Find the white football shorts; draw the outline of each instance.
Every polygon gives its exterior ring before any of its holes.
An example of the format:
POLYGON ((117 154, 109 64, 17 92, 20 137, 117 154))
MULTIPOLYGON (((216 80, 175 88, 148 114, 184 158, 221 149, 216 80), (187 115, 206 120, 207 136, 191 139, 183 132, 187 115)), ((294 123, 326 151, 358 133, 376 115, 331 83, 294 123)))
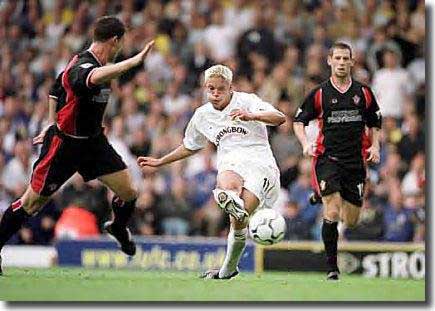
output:
POLYGON ((244 181, 243 187, 253 193, 258 198, 260 203, 257 209, 265 207, 272 208, 277 201, 280 189, 280 173, 278 168, 273 164, 265 164, 247 160, 233 159, 222 161, 218 171, 219 173, 228 170, 233 171, 242 177, 244 181))

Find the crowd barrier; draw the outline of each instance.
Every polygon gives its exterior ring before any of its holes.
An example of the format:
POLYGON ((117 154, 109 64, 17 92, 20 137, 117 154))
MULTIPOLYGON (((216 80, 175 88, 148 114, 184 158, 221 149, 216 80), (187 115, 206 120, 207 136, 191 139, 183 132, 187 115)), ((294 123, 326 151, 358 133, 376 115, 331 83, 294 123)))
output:
MULTIPOLYGON (((119 249, 117 243, 105 237, 92 240, 58 240, 53 247, 25 246, 15 246, 7 245, 2 252, 4 266, 39 267, 47 267, 55 265, 94 268, 126 268, 152 270, 202 271, 220 266, 225 256, 226 240, 222 238, 191 238, 135 237, 139 249, 134 257, 125 256, 119 249)), ((338 264, 342 273, 360 274, 366 277, 403 278, 421 279, 425 277, 425 243, 385 243, 363 242, 344 242, 339 244, 338 264)), ((286 241, 270 246, 260 246, 249 240, 239 266, 241 271, 260 273, 264 271, 282 271, 291 272, 326 271, 323 243, 311 241, 286 241)))
MULTIPOLYGON (((61 266, 80 266, 94 268, 138 268, 145 269, 166 270, 173 269, 177 270, 196 271, 205 270, 219 267, 225 257, 226 239, 197 239, 185 238, 181 239, 155 238, 135 238, 137 245, 137 254, 133 257, 125 256, 119 249, 116 243, 110 240, 66 240, 60 241, 55 245, 58 253, 58 264, 61 266)), ((255 247, 253 243, 248 243, 240 263, 239 267, 241 271, 254 271, 255 265, 254 252, 255 254, 255 247)))
MULTIPOLYGON (((361 274, 367 277, 377 277, 410 278, 420 279, 425 277, 425 245, 422 243, 385 243, 363 242, 344 242, 339 244, 338 249, 338 265, 342 273, 348 273, 361 274)), ((323 243, 319 242, 310 242, 288 241, 269 246, 263 247, 259 245, 256 248, 256 271, 261 272, 265 270, 286 271, 327 271, 323 243)))

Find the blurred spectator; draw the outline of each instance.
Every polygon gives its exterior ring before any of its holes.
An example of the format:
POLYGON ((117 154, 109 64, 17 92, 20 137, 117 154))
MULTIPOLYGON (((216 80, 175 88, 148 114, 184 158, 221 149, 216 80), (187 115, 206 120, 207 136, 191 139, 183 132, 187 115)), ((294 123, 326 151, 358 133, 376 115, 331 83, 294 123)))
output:
POLYGON ((286 100, 290 99, 290 88, 289 73, 284 63, 278 63, 274 68, 270 76, 266 80, 259 90, 259 96, 264 100, 270 103, 274 106, 277 106, 279 100, 286 100))
POLYGON ((141 128, 135 129, 131 134, 131 142, 129 147, 131 154, 135 156, 135 157, 149 155, 151 150, 151 143, 150 138, 148 135, 147 131, 143 127, 141 128))
POLYGON ((266 14, 267 12, 265 7, 256 7, 255 9, 254 26, 241 35, 238 41, 237 47, 238 53, 238 57, 240 61, 242 69, 239 73, 242 75, 252 76, 253 72, 253 68, 257 60, 265 58, 266 63, 268 67, 276 62, 280 55, 280 48, 278 42, 275 40, 274 35, 270 28, 272 26, 270 23, 270 17, 266 14))
POLYGON ((386 28, 383 26, 379 26, 375 28, 373 36, 371 41, 370 46, 367 52, 367 62, 370 70, 372 74, 376 72, 379 68, 384 67, 384 63, 383 56, 385 50, 387 49, 394 52, 397 56, 398 60, 398 63, 401 63, 401 59, 402 57, 400 48, 398 44, 392 40, 387 37, 386 28))
POLYGON ((319 204, 313 205, 309 204, 309 197, 312 191, 311 182, 311 164, 308 159, 304 159, 299 162, 298 168, 299 174, 296 180, 289 187, 289 197, 291 201, 295 201, 299 207, 299 211, 300 217, 307 225, 311 227, 315 222, 318 214, 320 210, 319 208, 319 204))
POLYGON ((401 67, 399 61, 397 53, 392 50, 385 50, 383 54, 384 65, 385 67, 375 72, 373 79, 373 88, 378 100, 382 115, 386 117, 393 117, 400 120, 403 116, 403 106, 407 103, 412 92, 411 87, 412 85, 407 71, 401 67))
POLYGON ((196 87, 201 86, 200 80, 202 75, 204 71, 213 65, 213 62, 210 57, 210 54, 206 45, 201 41, 197 41, 194 45, 193 53, 192 53, 187 61, 187 68, 190 74, 188 76, 188 82, 191 86, 196 87))
POLYGON ((156 230, 157 226, 156 211, 158 203, 159 204, 158 200, 159 198, 149 189, 142 192, 138 198, 136 208, 134 215, 131 219, 132 226, 131 226, 133 234, 144 235, 154 235, 158 233, 156 230))
POLYGON ((215 189, 217 172, 214 161, 213 156, 210 152, 205 152, 202 160, 204 164, 199 172, 192 176, 189 180, 189 184, 190 200, 194 208, 199 208, 206 204, 212 195, 212 190, 215 189))
POLYGON ((391 143, 395 145, 399 143, 402 138, 403 134, 402 130, 398 127, 398 122, 395 118, 386 116, 388 117, 383 118, 383 126, 382 130, 383 136, 383 143, 391 143))
POLYGON ((14 244, 37 244, 46 245, 50 244, 55 236, 55 226, 57 223, 59 216, 59 212, 56 205, 53 201, 47 203, 41 211, 35 216, 29 219, 27 223, 18 231, 16 235, 12 237, 9 243, 14 244))
POLYGON ((135 185, 139 185, 141 181, 141 174, 140 170, 136 164, 136 160, 129 148, 126 142, 129 137, 126 135, 125 124, 126 120, 119 116, 113 118, 113 123, 107 122, 105 130, 108 134, 108 141, 123 159, 129 168, 135 185))
POLYGON ((2 183, 6 189, 8 191, 16 198, 20 197, 24 192, 30 180, 32 169, 32 164, 36 161, 36 157, 31 155, 31 145, 30 140, 18 140, 15 145, 14 152, 14 157, 5 165, 1 175, 2 183))
POLYGON ((200 208, 195 210, 192 219, 192 232, 194 235, 209 236, 213 236, 226 235, 222 231, 227 229, 228 216, 223 214, 216 205, 216 203, 213 197, 209 195, 209 199, 200 208))
POLYGON ((286 223, 286 231, 284 239, 289 240, 310 240, 311 238, 310 231, 308 230, 309 226, 302 218, 299 212, 299 208, 297 203, 290 201, 288 204, 286 211, 283 215, 286 223))
POLYGON ((421 130, 420 123, 416 115, 409 114, 405 116, 405 120, 403 126, 406 127, 406 133, 402 138, 399 143, 399 152, 403 160, 408 164, 410 163, 412 158, 420 151, 424 150, 425 146, 425 133, 421 130))
POLYGON ((162 227, 164 235, 188 235, 190 230, 190 222, 192 210, 188 200, 187 183, 186 181, 180 178, 176 178, 172 184, 171 191, 164 196, 159 207, 160 209, 160 215, 162 218, 162 227))
POLYGON ((418 195, 422 193, 425 186, 425 158, 424 154, 420 151, 414 157, 411 162, 409 171, 405 175, 402 181, 401 188, 404 196, 414 196, 418 195))
POLYGON ((415 97, 416 103, 415 110, 421 120, 425 120, 425 65, 424 50, 424 46, 419 46, 416 57, 415 59, 411 60, 407 68, 410 77, 411 83, 413 83, 412 87, 415 91, 415 97))
POLYGON ((56 194, 56 200, 62 213, 61 217, 64 216, 69 228, 73 229, 71 226, 75 223, 74 219, 70 223, 69 217, 74 218, 76 213, 83 214, 89 222, 88 225, 95 223, 98 232, 101 232, 105 221, 111 220, 111 212, 109 202, 107 198, 107 189, 99 181, 93 181, 85 183, 80 175, 76 173, 63 188, 61 197, 56 194), (72 209, 64 215, 64 210, 69 208, 72 207, 72 209))
POLYGON ((242 33, 248 29, 253 26, 254 18, 255 11, 254 10, 255 3, 253 1, 243 0, 236 0, 228 6, 224 8, 224 20, 226 24, 233 28, 238 36, 242 33))
POLYGON ((345 235, 346 239, 351 240, 378 241, 382 239, 383 235, 383 213, 381 209, 376 206, 374 200, 366 199, 363 203, 361 210, 360 217, 357 225, 353 228, 346 228, 344 235, 345 235))
POLYGON ((220 63, 224 62, 230 58, 234 56, 235 51, 235 47, 237 36, 237 27, 235 32, 232 25, 228 25, 224 23, 224 12, 221 6, 217 6, 211 13, 211 20, 209 25, 205 27, 203 35, 203 40, 207 47, 210 53, 211 59, 216 63, 220 63))
POLYGON ((396 187, 394 189, 392 186, 389 196, 387 204, 383 206, 384 214, 384 240, 392 242, 405 242, 412 241, 414 232, 414 227, 412 221, 412 216, 411 212, 403 207, 403 204, 401 191, 397 181, 390 182, 396 187))
POLYGON ((293 133, 292 119, 288 119, 285 123, 279 126, 276 134, 272 136, 271 141, 271 147, 280 169, 281 177, 281 187, 287 188, 295 179, 298 174, 297 164, 299 160, 302 155, 302 149, 296 137, 293 133))
POLYGON ((79 206, 74 205, 70 205, 64 209, 59 219, 56 224, 55 229, 55 239, 79 239, 90 238, 98 236, 100 232, 98 228, 97 220, 94 214, 83 208, 79 206))

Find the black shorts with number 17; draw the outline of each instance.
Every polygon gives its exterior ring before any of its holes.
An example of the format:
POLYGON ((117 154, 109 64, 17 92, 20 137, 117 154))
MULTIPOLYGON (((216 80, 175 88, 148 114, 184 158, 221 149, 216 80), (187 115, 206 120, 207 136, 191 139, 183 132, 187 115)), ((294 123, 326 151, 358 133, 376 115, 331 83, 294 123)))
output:
POLYGON ((109 143, 106 137, 102 132, 98 136, 90 137, 85 139, 73 138, 64 134, 54 125, 47 130, 38 160, 34 163, 31 181, 31 186, 34 191, 43 196, 50 196, 56 191, 76 172, 80 174, 86 182, 101 176, 123 170, 127 167, 122 159, 109 143))
POLYGON ((342 198, 352 204, 361 207, 363 202, 365 181, 366 181, 366 168, 362 165, 351 165, 340 162, 338 159, 327 155, 322 155, 313 159, 313 174, 312 178, 315 191, 322 196, 325 196, 337 192, 339 192, 342 198))

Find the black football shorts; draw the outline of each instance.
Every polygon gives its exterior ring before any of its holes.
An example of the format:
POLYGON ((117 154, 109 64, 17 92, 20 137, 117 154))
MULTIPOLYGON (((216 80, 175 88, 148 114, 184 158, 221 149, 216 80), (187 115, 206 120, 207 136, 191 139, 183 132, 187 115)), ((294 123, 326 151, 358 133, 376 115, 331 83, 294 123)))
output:
POLYGON ((342 163, 335 158, 323 155, 313 159, 313 174, 312 178, 315 191, 322 196, 325 196, 337 192, 339 192, 342 198, 350 203, 360 207, 362 206, 366 176, 366 168, 362 165, 351 165, 342 163))
POLYGON ((40 153, 38 160, 34 163, 31 181, 32 190, 43 196, 50 196, 56 191, 77 171, 86 182, 101 176, 123 170, 127 167, 121 158, 109 143, 106 137, 103 133, 99 135, 85 139, 74 138, 67 136, 58 130, 55 124, 47 130, 40 153))

